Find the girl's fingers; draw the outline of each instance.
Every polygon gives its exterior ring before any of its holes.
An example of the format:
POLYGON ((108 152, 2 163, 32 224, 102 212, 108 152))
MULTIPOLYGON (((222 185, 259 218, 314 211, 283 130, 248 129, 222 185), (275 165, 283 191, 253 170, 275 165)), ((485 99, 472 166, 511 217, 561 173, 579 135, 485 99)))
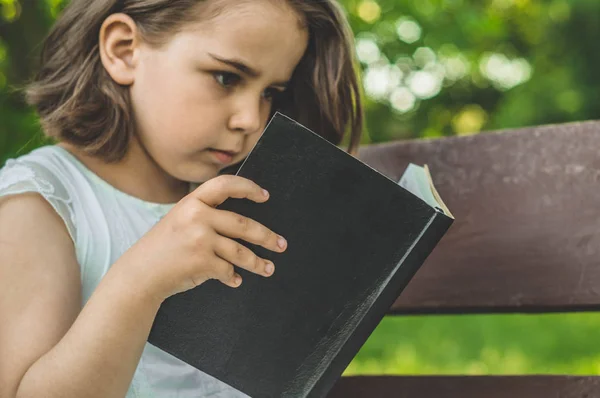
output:
POLYGON ((249 249, 231 239, 224 237, 220 237, 215 244, 215 254, 228 263, 234 264, 249 271, 266 277, 272 275, 274 271, 274 263, 259 257, 249 249))
POLYGON ((241 239, 250 243, 261 246, 269 250, 277 252, 284 252, 287 246, 287 242, 285 239, 258 222, 249 218, 230 211, 220 210, 213 214, 210 223, 218 234, 228 237, 237 239, 241 239))
POLYGON ((220 257, 215 256, 213 260, 213 267, 215 275, 213 279, 217 279, 224 284, 230 287, 235 288, 239 287, 242 283, 242 279, 240 275, 236 273, 232 263, 229 262, 220 257))
POLYGON ((191 195, 200 200, 209 206, 214 207, 218 206, 228 198, 245 198, 257 202, 265 202, 268 198, 268 192, 252 181, 239 176, 223 175, 210 180, 204 183, 194 190, 191 195))

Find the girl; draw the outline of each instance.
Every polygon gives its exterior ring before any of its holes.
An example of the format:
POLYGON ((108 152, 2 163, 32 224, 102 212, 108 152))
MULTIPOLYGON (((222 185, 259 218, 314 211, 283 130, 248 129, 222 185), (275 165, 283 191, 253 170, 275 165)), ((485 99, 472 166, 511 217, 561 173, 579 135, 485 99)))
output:
POLYGON ((351 150, 358 145, 362 114, 350 32, 336 0, 71 0, 44 44, 39 74, 27 90, 28 100, 37 109, 44 131, 59 142, 7 162, 0 175, 0 397, 165 397, 240 396, 235 390, 146 343, 155 314, 164 299, 215 278, 234 289, 243 283, 233 264, 268 278, 275 267, 234 240, 241 239, 280 253, 286 249, 286 239, 251 219, 214 208, 229 197, 244 198, 263 203, 269 195, 252 181, 220 174, 224 168, 240 162, 249 153, 274 110, 281 110, 338 145, 348 131, 351 150))

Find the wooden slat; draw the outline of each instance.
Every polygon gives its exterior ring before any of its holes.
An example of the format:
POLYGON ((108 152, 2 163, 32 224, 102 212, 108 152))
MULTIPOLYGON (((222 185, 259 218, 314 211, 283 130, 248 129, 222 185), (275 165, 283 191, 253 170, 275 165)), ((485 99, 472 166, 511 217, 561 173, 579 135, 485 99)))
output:
POLYGON ((584 122, 487 133, 427 141, 408 141, 363 147, 358 157, 393 179, 399 179, 408 162, 429 164, 437 189, 457 219, 448 233, 393 307, 393 312, 406 313, 501 312, 518 312, 600 310, 600 122, 584 122))
POLYGON ((330 392, 327 398, 481 398, 594 398, 600 396, 600 377, 566 376, 415 376, 356 376, 341 378, 330 392))

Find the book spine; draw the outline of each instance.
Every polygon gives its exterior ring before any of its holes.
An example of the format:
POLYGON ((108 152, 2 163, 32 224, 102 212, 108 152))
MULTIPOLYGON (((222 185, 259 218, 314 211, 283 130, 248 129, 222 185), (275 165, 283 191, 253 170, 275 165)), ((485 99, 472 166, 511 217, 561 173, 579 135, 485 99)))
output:
POLYGON ((361 348, 410 281, 451 225, 454 220, 435 210, 433 215, 411 249, 404 257, 397 270, 380 293, 357 326, 340 349, 337 354, 320 376, 306 397, 311 398, 318 398, 325 397, 361 348))

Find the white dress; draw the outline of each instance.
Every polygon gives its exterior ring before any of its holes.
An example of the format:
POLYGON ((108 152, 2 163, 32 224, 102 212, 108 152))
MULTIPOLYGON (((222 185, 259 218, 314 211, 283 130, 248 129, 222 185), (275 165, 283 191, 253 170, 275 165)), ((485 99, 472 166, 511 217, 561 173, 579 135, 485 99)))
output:
MULTIPOLYGON (((118 190, 95 174, 65 149, 57 146, 45 146, 19 158, 8 160, 0 172, 0 196, 32 192, 38 193, 48 201, 64 221, 75 246, 77 258, 81 272, 83 307, 104 275, 120 256, 170 210, 175 204, 160 204, 147 202, 118 190)), ((170 398, 205 397, 217 398, 226 397, 248 397, 240 392, 148 343, 144 349, 126 398, 166 397, 170 398)))

